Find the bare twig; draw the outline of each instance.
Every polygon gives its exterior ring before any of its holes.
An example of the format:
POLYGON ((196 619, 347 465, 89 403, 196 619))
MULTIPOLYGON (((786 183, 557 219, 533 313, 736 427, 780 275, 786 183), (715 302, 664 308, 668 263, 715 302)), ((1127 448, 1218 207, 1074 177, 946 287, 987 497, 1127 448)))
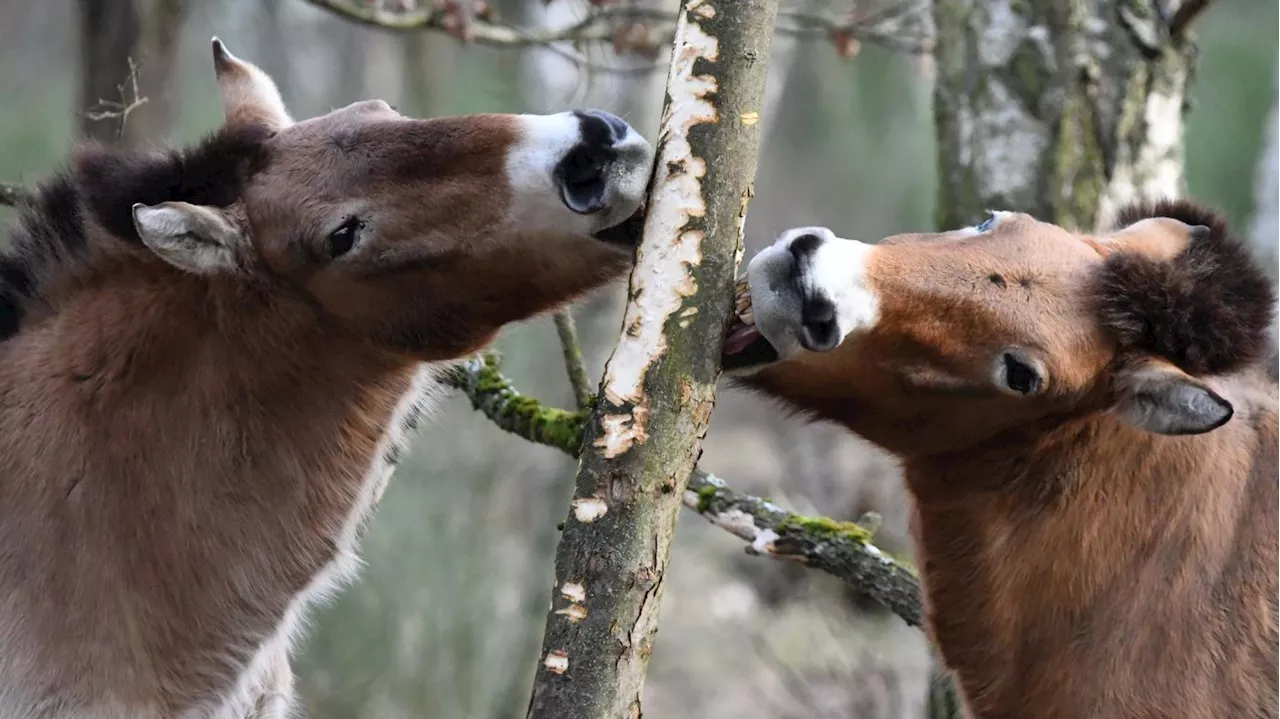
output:
MULTIPOLYGON (((871 522, 852 523, 794 514, 768 501, 733 489, 724 480, 695 468, 683 497, 683 504, 717 526, 748 542, 747 553, 793 561, 821 570, 848 583, 853 590, 886 606, 910 625, 919 627, 922 621, 920 589, 914 567, 882 551, 871 542, 875 530, 871 522)), ((490 353, 461 364, 447 381, 464 391, 476 407, 503 429, 535 442, 551 446, 577 457, 585 415, 549 408, 516 392, 501 373, 499 359, 490 353)))
POLYGON ((121 133, 129 114, 148 102, 147 98, 141 95, 139 90, 137 68, 132 57, 128 58, 129 74, 126 82, 116 87, 121 97, 119 101, 110 101, 99 98, 98 103, 91 109, 85 111, 85 117, 93 121, 99 121, 119 118, 121 125, 121 133))
POLYGON ((570 309, 567 308, 553 315, 558 335, 561 343, 566 371, 572 387, 576 406, 581 409, 588 408, 594 397, 574 319, 570 309))
MULTIPOLYGON (((612 44, 621 52, 628 50, 647 52, 669 46, 674 37, 676 13, 628 4, 595 8, 576 23, 560 28, 527 28, 496 22, 486 15, 470 17, 464 23, 458 18, 460 5, 448 1, 407 9, 389 9, 376 3, 359 4, 350 0, 304 0, 312 5, 354 22, 378 29, 399 32, 438 31, 478 44, 509 47, 544 46, 589 69, 605 72, 648 72, 665 67, 665 62, 637 68, 592 64, 581 54, 561 45, 612 44), (657 32, 647 33, 642 46, 629 47, 619 41, 619 30, 638 24, 652 25, 657 32)), ((927 3, 916 0, 887 3, 869 12, 858 12, 856 3, 848 2, 842 15, 794 11, 779 12, 777 32, 809 39, 829 39, 839 46, 850 41, 878 44, 903 53, 922 54, 932 51, 933 38, 927 24, 917 21, 927 9, 927 3)))
POLYGON ((1210 0, 1182 0, 1170 19, 1168 27, 1170 36, 1178 38, 1183 36, 1193 21, 1211 4, 1210 0))

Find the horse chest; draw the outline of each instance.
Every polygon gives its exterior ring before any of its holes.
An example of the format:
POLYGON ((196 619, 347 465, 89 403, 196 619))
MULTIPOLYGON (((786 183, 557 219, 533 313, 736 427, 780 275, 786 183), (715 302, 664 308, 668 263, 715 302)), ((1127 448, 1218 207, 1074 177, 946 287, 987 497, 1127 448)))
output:
POLYGON ((331 596, 338 589, 352 579, 359 569, 358 545, 369 520, 406 448, 412 432, 430 409, 437 390, 436 368, 423 364, 414 373, 409 388, 400 398, 378 443, 360 482, 354 500, 346 508, 341 523, 329 538, 333 549, 330 559, 311 575, 309 582, 289 602, 275 631, 260 642, 253 657, 239 677, 234 690, 225 705, 234 706, 253 700, 254 694, 271 685, 270 672, 279 670, 281 659, 287 661, 299 626, 310 606, 331 596))

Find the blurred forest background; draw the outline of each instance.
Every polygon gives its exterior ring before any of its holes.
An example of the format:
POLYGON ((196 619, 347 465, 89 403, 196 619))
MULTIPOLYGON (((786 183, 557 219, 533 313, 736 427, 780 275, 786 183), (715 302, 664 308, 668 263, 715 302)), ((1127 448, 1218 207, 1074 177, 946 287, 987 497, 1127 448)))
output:
MULTIPOLYGON (((551 560, 572 489, 573 463, 555 451, 499 432, 458 396, 426 427, 389 489, 365 542, 362 580, 315 613, 296 668, 306 716, 320 718, 508 719, 524 714, 553 577, 551 560)), ((612 110, 654 139, 662 102, 663 57, 618 59, 606 47, 584 51, 593 68, 565 56, 573 51, 467 45, 441 32, 394 34, 347 22, 302 0, 133 0, 144 7, 138 74, 171 72, 168 90, 135 110, 120 137, 117 122, 88 130, 137 145, 194 140, 222 122, 207 40, 214 34, 274 76, 295 118, 311 116, 364 98, 382 97, 407 114, 426 116, 488 111, 548 112, 586 105, 612 110)), ((886 611, 857 602, 830 576, 744 555, 741 542, 689 513, 680 520, 645 698, 648 716, 723 719, 921 716, 932 666, 923 636, 886 611)), ((758 181, 746 228, 747 258, 789 225, 822 224, 864 241, 934 225, 937 176, 929 59, 869 43, 847 59, 833 42, 781 37, 775 42, 758 181)), ((1253 226, 1258 198, 1276 199, 1275 174, 1260 174, 1261 158, 1276 163, 1277 6, 1263 0, 1216 2, 1197 22, 1200 56, 1191 92, 1185 155, 1190 194, 1221 208, 1242 231, 1253 226)), ((0 0, 0 182, 36 183, 63 159, 85 122, 83 96, 120 102, 114 83, 88 88, 82 66, 126 62, 111 27, 130 0, 0 0)), ((713 419, 700 466, 796 511, 850 520, 875 509, 886 519, 877 541, 887 550, 909 554, 905 507, 892 461, 832 427, 804 426, 756 398, 725 388, 713 419)), ((523 391, 560 406, 573 405, 554 328, 547 317, 509 329, 499 341, 506 371, 523 391)), ((584 302, 576 311, 594 381, 619 329, 622 287, 584 302)), ((589 9, 586 0, 491 0, 502 21, 529 27, 570 24, 589 9)), ((1277 234, 1272 213, 1262 234, 1275 252, 1277 234)))

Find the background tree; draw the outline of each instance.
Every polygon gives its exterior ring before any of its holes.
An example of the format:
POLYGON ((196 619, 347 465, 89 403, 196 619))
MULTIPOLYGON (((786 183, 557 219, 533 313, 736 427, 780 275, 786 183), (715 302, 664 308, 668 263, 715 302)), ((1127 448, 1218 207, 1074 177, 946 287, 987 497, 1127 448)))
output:
POLYGON ((132 146, 166 137, 173 119, 172 73, 181 27, 188 8, 185 0, 78 0, 81 63, 80 128, 83 136, 110 144, 132 146))

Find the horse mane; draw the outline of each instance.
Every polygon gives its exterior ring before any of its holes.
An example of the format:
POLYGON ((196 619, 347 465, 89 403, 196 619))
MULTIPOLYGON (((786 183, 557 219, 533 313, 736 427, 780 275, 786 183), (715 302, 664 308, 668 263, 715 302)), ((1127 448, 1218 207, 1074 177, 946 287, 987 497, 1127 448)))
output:
POLYGON ((70 163, 57 171, 18 206, 17 221, 10 233, 11 249, 0 254, 0 342, 18 333, 32 303, 49 303, 47 289, 56 282, 77 279, 94 257, 115 247, 140 246, 141 242, 132 222, 133 203, 155 204, 172 200, 219 207, 229 206, 240 198, 247 179, 264 165, 270 130, 252 124, 223 127, 189 148, 150 151, 114 149, 88 142, 76 151, 70 163))
POLYGON ((1135 203, 1120 210, 1115 226, 1123 227, 1146 218, 1166 217, 1206 229, 1195 232, 1188 247, 1171 261, 1158 261, 1131 253, 1117 253, 1108 257, 1095 285, 1094 296, 1103 326, 1115 337, 1121 352, 1153 354, 1167 359, 1190 374, 1222 374, 1237 371, 1262 359, 1268 353, 1268 330, 1276 309, 1275 288, 1247 246, 1232 234, 1223 216, 1209 208, 1184 200, 1166 200, 1150 203, 1135 203))

